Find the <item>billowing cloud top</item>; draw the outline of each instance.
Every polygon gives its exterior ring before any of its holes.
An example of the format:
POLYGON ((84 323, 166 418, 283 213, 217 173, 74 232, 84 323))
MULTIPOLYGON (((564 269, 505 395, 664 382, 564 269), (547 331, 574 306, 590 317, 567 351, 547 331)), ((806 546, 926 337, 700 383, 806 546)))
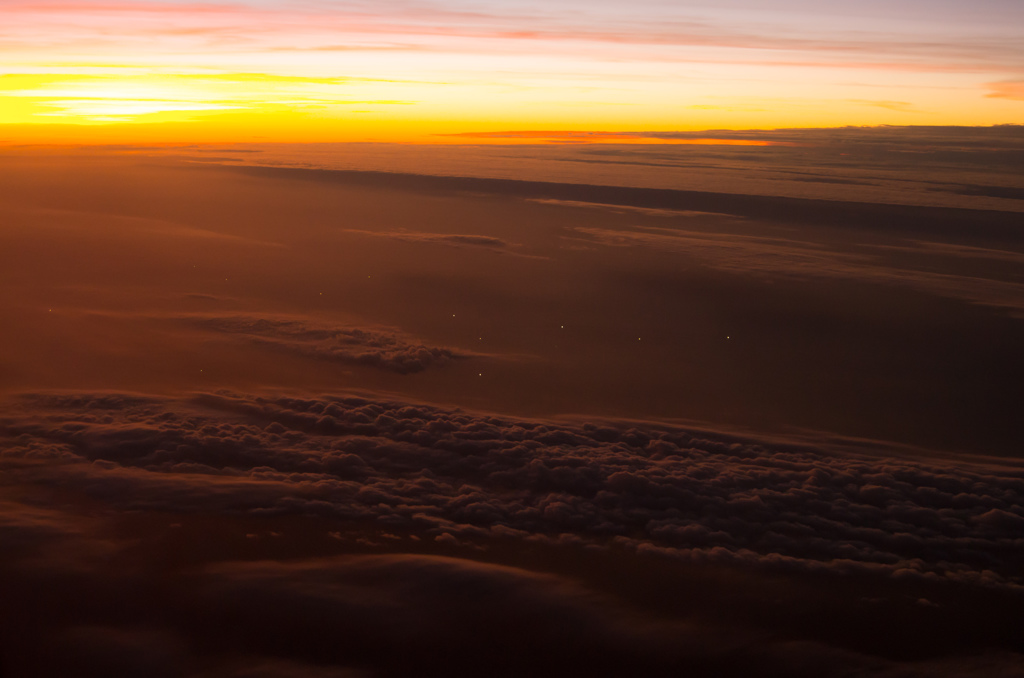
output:
POLYGON ((557 540, 604 549, 620 548, 689 561, 806 572, 832 571, 952 581, 1006 589, 1019 589, 1024 517, 1024 469, 972 467, 909 458, 884 460, 795 446, 773 447, 719 435, 662 427, 529 422, 356 397, 311 399, 247 397, 221 393, 198 395, 191 404, 114 395, 37 396, 3 417, 4 457, 8 463, 48 462, 47 481, 129 509, 313 514, 373 522, 426 538, 487 543, 494 539, 557 540))
MULTIPOLYGON (((9 403, 0 422, 0 453, 9 500, 0 507, 0 543, 4 550, 5 625, 21 614, 20 645, 3 640, 13 675, 58 675, 72 665, 98 675, 293 675, 297 676, 378 675, 474 675, 482 661, 540 675, 607 675, 608 667, 668 676, 686 666, 693 675, 841 675, 853 668, 876 675, 970 675, 978 670, 1012 670, 1014 655, 919 663, 939 651, 926 629, 946 618, 961 631, 960 646, 1002 621, 1023 590, 1024 469, 1014 463, 959 463, 755 441, 676 427, 621 423, 578 424, 512 419, 365 397, 258 397, 221 392, 180 400, 98 393, 34 395, 9 403), (893 611, 923 627, 905 631, 901 646, 920 661, 908 665, 869 655, 886 647, 857 644, 858 625, 899 623, 885 617, 893 611), (635 608, 650 577, 667 603, 683 582, 720 591, 710 607, 693 589, 678 609, 690 622, 635 608), (815 639, 798 645, 757 636, 748 626, 777 597, 799 612, 775 618, 789 638, 815 639), (841 599, 846 619, 827 618, 830 598, 820 588, 840 579, 858 602, 841 599), (987 605, 993 623, 964 631, 957 611, 987 605), (548 552, 557 575, 500 562, 548 552), (607 595, 594 592, 602 578, 628 565, 633 581, 619 581, 607 595), (43 590, 59 591, 59 615, 43 590), (658 579, 661 565, 670 565, 670 579, 658 579), (41 653, 41 637, 58 649, 41 653), (194 673, 196 667, 218 667, 214 673, 194 673)), ((986 642, 1000 647, 998 630, 986 642)))

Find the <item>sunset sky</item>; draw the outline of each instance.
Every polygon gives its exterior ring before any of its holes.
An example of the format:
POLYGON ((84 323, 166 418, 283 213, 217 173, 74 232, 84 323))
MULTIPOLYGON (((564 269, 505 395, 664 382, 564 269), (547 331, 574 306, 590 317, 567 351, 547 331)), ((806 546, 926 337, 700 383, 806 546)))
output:
POLYGON ((1024 656, 1024 0, 0 0, 0 678, 1020 678, 1024 656))
POLYGON ((0 142, 129 141, 460 141, 443 135, 514 130, 644 131, 886 125, 993 125, 1024 121, 1024 4, 1016 0, 814 1, 808 0, 638 1, 580 0, 406 0, 401 2, 232 0, 184 2, 170 0, 67 0, 51 2, 4 1, 0 6, 0 142))

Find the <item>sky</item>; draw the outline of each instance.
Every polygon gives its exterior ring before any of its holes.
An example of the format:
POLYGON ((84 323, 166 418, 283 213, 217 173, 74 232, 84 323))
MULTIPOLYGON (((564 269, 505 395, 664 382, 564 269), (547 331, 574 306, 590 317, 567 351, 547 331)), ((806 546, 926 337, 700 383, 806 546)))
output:
MULTIPOLYGON (((515 130, 646 131, 895 125, 992 125, 1024 122, 1024 47, 1018 39, 1024 5, 1013 0, 880 2, 813 2, 797 0, 707 2, 642 0, 636 2, 417 0, 399 2, 226 0, 218 2, 64 0, 60 2, 0 2, 0 139, 7 142, 118 141, 392 141, 466 142, 445 135, 515 130)), ((511 143, 509 139, 476 139, 474 143, 511 143)))

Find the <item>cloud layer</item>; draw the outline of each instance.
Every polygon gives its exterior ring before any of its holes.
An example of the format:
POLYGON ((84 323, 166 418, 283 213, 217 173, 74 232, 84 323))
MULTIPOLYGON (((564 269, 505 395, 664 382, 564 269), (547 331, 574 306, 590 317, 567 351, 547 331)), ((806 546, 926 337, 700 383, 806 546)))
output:
POLYGON ((477 415, 422 406, 352 397, 323 399, 263 398, 205 393, 194 400, 206 413, 189 414, 174 403, 114 396, 43 396, 32 399, 33 414, 3 417, 5 462, 46 461, 48 481, 126 509, 310 514, 376 523, 431 539, 465 542, 497 540, 562 541, 604 549, 622 549, 688 561, 787 571, 852 573, 943 581, 1008 590, 1023 588, 1024 471, 1016 467, 992 469, 910 459, 876 459, 795 447, 781 448, 678 429, 540 423, 477 415))
MULTIPOLYGON (((1024 285, 1007 280, 996 280, 975 275, 959 275, 890 265, 875 254, 864 252, 839 252, 812 242, 767 237, 693 232, 672 228, 642 227, 627 231, 580 226, 574 229, 586 238, 607 246, 622 247, 646 247, 661 251, 673 251, 683 253, 712 268, 737 273, 778 276, 839 278, 881 284, 905 286, 935 295, 996 308, 1017 317, 1024 317, 1024 285)), ((1021 254, 982 248, 944 246, 940 243, 919 242, 898 248, 903 251, 925 255, 992 259, 1019 262, 1021 254)), ((877 247, 876 252, 897 249, 891 246, 877 247)))
MULTIPOLYGON (((363 397, 260 397, 221 392, 181 400, 99 393, 41 394, 10 402, 0 420, 0 463, 10 500, 0 506, 4 647, 7 675, 158 676, 472 676, 484 665, 492 675, 584 676, 633 674, 715 676, 1010 676, 1020 657, 1004 651, 937 660, 934 638, 907 663, 789 635, 767 636, 736 620, 748 616, 731 589, 751 587, 757 598, 779 597, 799 611, 805 633, 856 628, 857 609, 836 620, 785 587, 817 585, 880 592, 900 614, 919 621, 958 614, 947 600, 1004 609, 1022 594, 1024 469, 1014 463, 960 463, 753 441, 715 433, 654 424, 529 421, 363 397), (632 563, 630 577, 612 588, 641 588, 645 579, 680 583, 702 571, 732 582, 709 607, 698 594, 666 617, 580 583, 615 563, 632 563), (499 561, 552 551, 565 574, 538 571, 499 561), (697 613, 734 621, 697 623, 697 613)), ((654 596, 667 601, 677 595, 669 587, 654 596)))

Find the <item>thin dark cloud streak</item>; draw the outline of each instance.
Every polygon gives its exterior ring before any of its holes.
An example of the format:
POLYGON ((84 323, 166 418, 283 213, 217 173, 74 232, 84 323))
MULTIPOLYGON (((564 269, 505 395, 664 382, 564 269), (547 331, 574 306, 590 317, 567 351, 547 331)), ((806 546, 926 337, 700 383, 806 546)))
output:
POLYGON ((475 234, 452 234, 403 231, 381 231, 354 229, 345 229, 345 232, 361 235, 386 238, 407 242, 434 243, 456 246, 468 246, 499 250, 503 250, 509 246, 508 242, 500 238, 475 234))
POLYGON ((474 353, 454 348, 429 345, 404 336, 392 329, 340 325, 336 323, 318 322, 310 318, 289 316, 196 315, 178 317, 174 319, 214 333, 243 339, 258 346, 311 358, 376 368, 403 374, 413 374, 454 361, 473 357, 474 353))
POLYGON ((358 229, 345 229, 344 232, 359 236, 388 239, 396 241, 415 244, 440 245, 456 248, 467 248, 481 250, 504 255, 534 259, 545 259, 550 258, 543 255, 521 251, 521 245, 493 236, 469 233, 433 233, 417 231, 389 231, 358 229))

